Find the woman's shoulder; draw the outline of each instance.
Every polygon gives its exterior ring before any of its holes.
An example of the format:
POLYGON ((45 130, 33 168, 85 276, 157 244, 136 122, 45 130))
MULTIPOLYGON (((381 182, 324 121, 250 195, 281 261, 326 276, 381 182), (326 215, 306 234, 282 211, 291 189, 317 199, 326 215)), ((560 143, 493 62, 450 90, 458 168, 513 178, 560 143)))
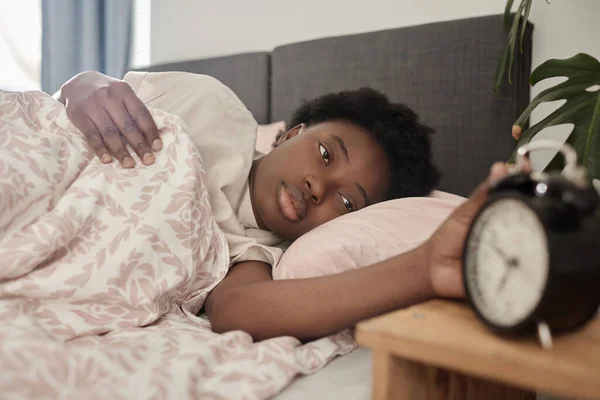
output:
POLYGON ((145 102, 152 100, 154 98, 167 96, 180 98, 184 97, 188 99, 204 99, 208 97, 212 98, 221 102, 223 106, 245 112, 251 119, 252 116, 248 109, 234 92, 230 88, 214 77, 207 75, 187 72, 175 71, 160 72, 132 71, 125 75, 124 79, 133 89, 141 100, 145 102))

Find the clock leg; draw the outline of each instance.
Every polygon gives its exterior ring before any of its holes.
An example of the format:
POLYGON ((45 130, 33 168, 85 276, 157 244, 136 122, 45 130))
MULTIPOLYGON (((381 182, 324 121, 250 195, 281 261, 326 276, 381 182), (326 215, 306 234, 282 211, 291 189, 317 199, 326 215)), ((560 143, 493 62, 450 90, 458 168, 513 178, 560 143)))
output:
POLYGON ((519 389, 502 384, 473 377, 449 370, 434 367, 397 357, 381 351, 374 351, 373 357, 373 400, 478 400, 482 399, 489 400, 535 400, 536 396, 535 392, 519 389))

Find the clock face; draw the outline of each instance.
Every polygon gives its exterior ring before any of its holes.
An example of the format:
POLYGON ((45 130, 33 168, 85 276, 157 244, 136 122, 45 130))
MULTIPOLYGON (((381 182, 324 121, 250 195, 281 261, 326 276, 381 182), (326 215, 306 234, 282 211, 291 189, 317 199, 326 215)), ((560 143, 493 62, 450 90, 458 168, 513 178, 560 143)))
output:
POLYGON ((542 297, 549 271, 549 257, 545 232, 541 222, 535 213, 524 202, 511 198, 504 198, 496 201, 487 207, 476 219, 467 243, 465 257, 465 281, 474 306, 490 324, 500 327, 514 327, 532 314, 542 297))

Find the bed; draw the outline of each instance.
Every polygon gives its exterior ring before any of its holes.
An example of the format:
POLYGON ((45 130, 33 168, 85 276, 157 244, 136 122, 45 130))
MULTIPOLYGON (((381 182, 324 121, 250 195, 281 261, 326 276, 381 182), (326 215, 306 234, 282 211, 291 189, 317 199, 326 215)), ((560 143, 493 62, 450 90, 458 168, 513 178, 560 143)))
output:
MULTIPOLYGON (((309 99, 328 92, 370 86, 383 92, 393 100, 405 102, 419 112, 423 120, 432 125, 437 131, 433 144, 434 157, 442 172, 439 190, 466 196, 485 175, 491 162, 507 159, 516 144, 509 133, 511 125, 528 103, 530 94, 527 82, 531 65, 531 44, 533 27, 529 25, 524 38, 522 54, 518 54, 513 69, 513 85, 504 85, 499 98, 492 91, 497 61, 506 41, 500 14, 361 34, 327 38, 277 47, 271 52, 241 54, 209 59, 154 65, 143 69, 153 71, 185 71, 212 75, 232 88, 249 109, 260 124, 286 120, 303 99, 309 99)), ((366 399, 370 397, 371 374, 370 353, 365 349, 358 349, 348 355, 336 359, 316 374, 297 379, 278 396, 277 400, 322 399, 329 398, 366 399)))
MULTIPOLYGON (((309 99, 328 92, 370 86, 383 92, 393 100, 405 102, 419 112, 421 118, 437 130, 433 143, 434 157, 442 172, 439 190, 466 196, 485 175, 492 161, 506 160, 516 145, 510 134, 511 125, 529 102, 530 96, 528 81, 531 66, 532 24, 528 25, 523 42, 523 53, 517 53, 512 76, 512 85, 503 85, 500 98, 493 95, 493 86, 497 62, 505 43, 506 36, 500 14, 481 17, 322 39, 284 45, 269 52, 239 54, 216 58, 155 65, 142 69, 153 71, 184 71, 212 75, 226 84, 239 96, 260 124, 286 120, 303 99, 309 99)), ((368 349, 360 348, 347 355, 336 359, 316 374, 298 378, 275 398, 285 400, 342 398, 356 400, 370 398, 371 378, 371 361, 368 349)))
MULTIPOLYGON (((189 137, 178 134, 186 127, 174 116, 155 109, 153 117, 165 127, 165 147, 169 148, 153 167, 127 172, 102 167, 89 151, 81 135, 70 126, 63 107, 44 93, 2 93, 0 97, 0 114, 12 140, 0 158, 1 162, 12 159, 32 185, 7 181, 8 195, 17 194, 9 206, 20 219, 20 207, 35 207, 35 192, 49 182, 53 191, 40 193, 40 198, 59 191, 62 197, 51 198, 35 211, 41 216, 68 194, 89 206, 77 208, 69 203, 55 214, 62 224, 22 221, 34 227, 26 238, 39 249, 32 253, 20 236, 0 247, 0 255, 7 267, 0 271, 0 316, 5 320, 0 329, 0 393, 15 393, 15 397, 38 398, 69 390, 74 397, 116 397, 112 391, 139 395, 144 388, 146 397, 201 398, 203 393, 220 393, 221 398, 242 398, 235 385, 247 383, 251 398, 264 398, 276 393, 296 377, 276 398, 280 400, 330 398, 367 399, 370 392, 370 353, 360 348, 321 367, 343 347, 352 349, 351 338, 343 333, 298 347, 295 338, 277 338, 255 344, 244 332, 212 333, 207 320, 197 316, 201 300, 226 272, 228 261, 224 239, 215 232, 205 196, 195 203, 209 232, 207 247, 195 242, 202 240, 191 234, 167 243, 158 238, 152 225, 140 225, 136 220, 165 225, 163 232, 194 232, 199 221, 181 210, 180 187, 203 188, 201 166, 189 137), (68 244, 77 230, 93 227, 102 239, 89 238, 89 248, 76 241, 66 253, 60 244, 62 231, 68 244), (170 185, 162 186, 152 168, 171 168, 170 185), (164 191, 164 205, 149 201, 148 191, 164 191), (131 188, 125 173, 146 175, 131 188), (77 218, 80 212, 103 212, 100 218, 77 218), (160 288, 155 277, 162 265, 176 266, 162 272, 160 288), (194 265, 185 275, 178 263, 194 265), (19 297, 30 298, 28 302, 13 301, 19 297), (211 263, 222 268, 210 270, 211 263), (104 184, 109 190, 96 190, 104 184)), ((182 71, 211 75, 232 88, 260 124, 286 120, 301 101, 329 92, 371 86, 419 111, 422 119, 437 130, 433 145, 435 159, 443 174, 438 190, 466 196, 485 175, 492 162, 506 159, 515 147, 509 128, 530 99, 527 79, 530 70, 532 26, 526 29, 522 54, 518 53, 513 70, 513 85, 504 85, 501 98, 493 95, 495 68, 505 40, 501 16, 497 15, 283 45, 271 51, 150 66, 149 71, 182 71)), ((0 220, 0 228, 13 225, 12 218, 0 220)))

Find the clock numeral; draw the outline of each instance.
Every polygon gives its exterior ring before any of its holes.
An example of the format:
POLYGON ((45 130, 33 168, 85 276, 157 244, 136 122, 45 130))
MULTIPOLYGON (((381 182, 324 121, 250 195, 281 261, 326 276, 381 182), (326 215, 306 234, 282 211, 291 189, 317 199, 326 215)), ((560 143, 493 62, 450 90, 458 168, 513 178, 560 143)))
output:
POLYGON ((468 280, 472 283, 471 287, 474 293, 473 294, 481 303, 485 304, 486 302, 481 289, 478 283, 477 276, 478 278, 478 265, 473 263, 468 270, 468 280))

